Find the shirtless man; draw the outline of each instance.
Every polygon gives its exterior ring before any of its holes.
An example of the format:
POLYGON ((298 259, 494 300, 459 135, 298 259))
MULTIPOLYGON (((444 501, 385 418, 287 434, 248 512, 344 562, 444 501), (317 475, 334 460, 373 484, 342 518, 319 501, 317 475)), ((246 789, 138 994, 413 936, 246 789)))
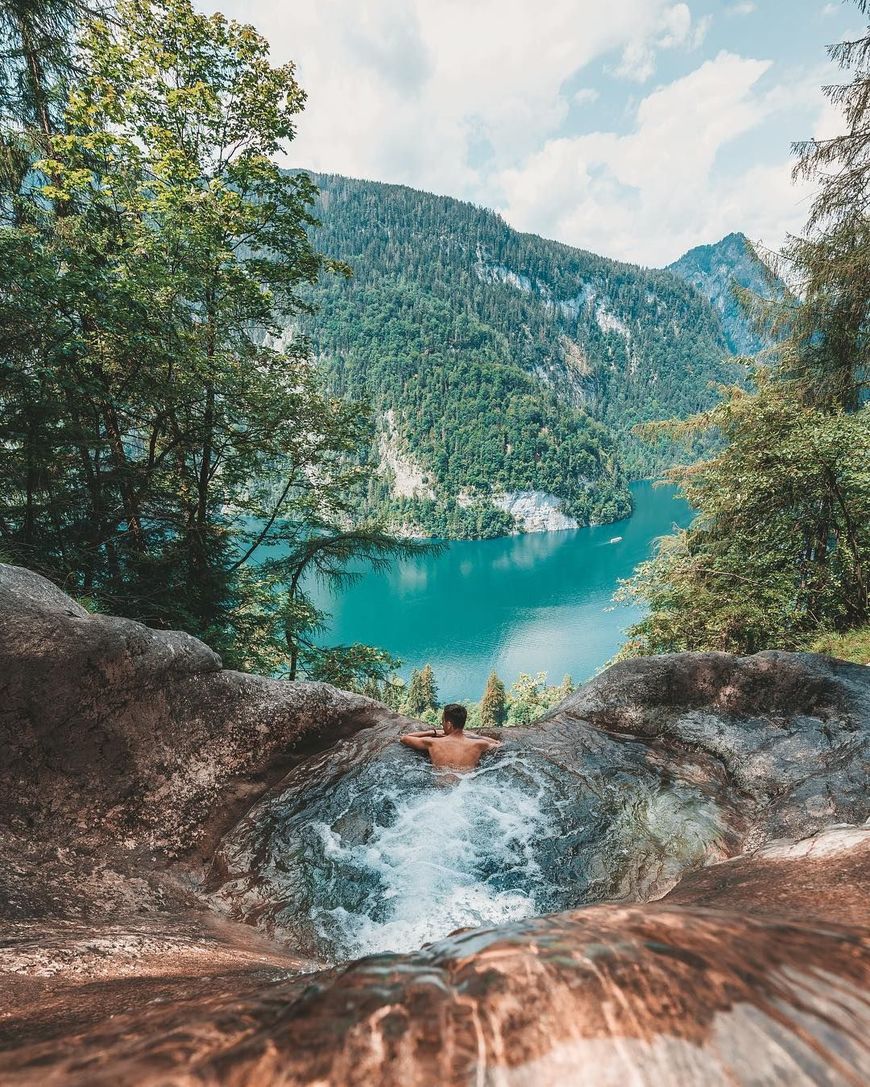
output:
POLYGON ((415 750, 426 753, 434 767, 466 770, 475 768, 484 754, 502 746, 501 742, 476 735, 466 735, 464 731, 467 715, 466 708, 458 704, 449 704, 444 707, 442 715, 442 732, 430 730, 409 733, 401 736, 401 742, 415 750))

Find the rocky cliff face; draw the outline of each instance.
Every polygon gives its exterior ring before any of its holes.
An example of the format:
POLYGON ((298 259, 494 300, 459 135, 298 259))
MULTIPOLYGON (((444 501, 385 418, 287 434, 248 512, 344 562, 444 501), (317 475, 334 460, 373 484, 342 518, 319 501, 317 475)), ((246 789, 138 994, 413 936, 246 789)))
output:
MULTIPOLYGON (((362 858, 394 804, 408 803, 418 762, 393 742, 406 723, 375 703, 316 684, 288 684, 225 671, 207 647, 181 634, 150 631, 126 620, 89 615, 47 582, 26 572, 0 566, 0 917, 4 926, 0 960, 0 1076, 5 1084, 425 1085, 706 1084, 864 1084, 870 1075, 866 894, 870 886, 867 774, 870 669, 811 655, 768 653, 741 660, 716 653, 653 658, 612 667, 533 727, 511 731, 490 773, 509 799, 531 794, 555 810, 552 835, 536 830, 534 860, 556 897, 534 916, 459 932, 418 949, 346 961, 332 941, 334 967, 317 963, 327 949, 313 928, 320 860, 309 833, 362 858), (376 790, 397 779, 403 787, 393 798, 376 790)), ((342 906, 367 909, 364 880, 356 878, 357 896, 342 906)), ((474 789, 462 783, 443 794, 449 807, 474 789)), ((438 826, 421 821, 417 830, 443 842, 438 826)))
POLYGON ((493 501, 496 506, 513 516, 522 532, 560 531, 579 527, 577 520, 568 516, 562 511, 562 502, 557 496, 538 491, 519 491, 495 496, 493 501))
POLYGON ((735 294, 735 287, 747 289, 762 298, 778 297, 784 286, 769 270, 758 256, 746 236, 740 233, 732 233, 717 243, 693 248, 668 267, 670 271, 687 281, 709 300, 719 316, 729 349, 737 355, 755 355, 766 346, 765 341, 751 325, 735 294))

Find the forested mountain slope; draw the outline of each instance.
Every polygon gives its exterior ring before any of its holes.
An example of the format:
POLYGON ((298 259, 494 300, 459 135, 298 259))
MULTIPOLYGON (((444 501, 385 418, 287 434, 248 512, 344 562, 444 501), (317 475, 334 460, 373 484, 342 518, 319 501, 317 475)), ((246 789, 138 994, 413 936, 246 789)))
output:
POLYGON ((368 496, 372 506, 410 525, 453 535, 487 535, 510 528, 510 518, 492 509, 491 494, 501 506, 519 513, 526 527, 557 527, 566 516, 579 522, 612 520, 628 511, 625 478, 652 475, 673 458, 673 449, 646 444, 630 432, 636 422, 685 415, 712 403, 711 383, 739 378, 718 313, 696 289, 669 271, 641 269, 511 229, 492 211, 403 187, 323 175, 314 177, 321 190, 315 246, 352 266, 352 278, 328 277, 313 292, 318 311, 305 328, 336 392, 371 402, 378 432, 374 445, 384 470, 368 496))

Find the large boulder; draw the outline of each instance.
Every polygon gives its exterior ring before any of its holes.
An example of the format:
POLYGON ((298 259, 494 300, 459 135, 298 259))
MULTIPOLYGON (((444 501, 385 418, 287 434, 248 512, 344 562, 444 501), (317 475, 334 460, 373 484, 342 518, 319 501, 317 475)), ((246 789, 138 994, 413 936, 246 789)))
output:
POLYGON ((860 821, 867 817, 867 777, 870 766, 870 668, 814 654, 769 651, 745 659, 719 653, 681 653, 627 661, 611 667, 567 699, 552 715, 552 721, 571 725, 583 722, 602 730, 650 739, 660 752, 693 750, 714 757, 723 767, 731 794, 749 798, 759 841, 769 837, 802 836, 834 821, 860 821))
POLYGON ((285 774, 304 745, 325 744, 379 720, 398 718, 371 700, 321 684, 284 682, 222 669, 220 658, 199 640, 181 632, 153 630, 127 619, 88 613, 46 580, 24 569, 0 565, 0 821, 70 845, 117 843, 176 856, 195 850, 207 858, 221 836, 256 797, 285 774))
MULTIPOLYGON (((870 1080, 867 898, 870 882, 867 776, 870 670, 814 655, 767 653, 744 659, 717 654, 684 654, 627 662, 607 670, 539 723, 504 733, 505 747, 482 774, 438 789, 422 763, 394 742, 406 722, 375 702, 319 684, 292 684, 226 671, 208 647, 182 633, 153 631, 127 620, 90 614, 48 582, 26 571, 0 566, 0 1073, 3 1084, 112 1085, 487 1085, 493 1087, 577 1085, 862 1084, 870 1080), (431 843, 432 862, 458 844, 480 862, 479 885, 500 895, 505 918, 419 946, 422 930, 412 929, 407 951, 353 958, 362 948, 321 921, 328 914, 389 921, 389 902, 413 900, 414 881, 390 885, 384 855, 402 879, 406 830, 431 843), (485 818, 474 842, 449 829, 485 818), (511 883, 524 863, 540 881, 511 883)), ((444 903, 432 912, 443 932, 452 916, 444 903)))

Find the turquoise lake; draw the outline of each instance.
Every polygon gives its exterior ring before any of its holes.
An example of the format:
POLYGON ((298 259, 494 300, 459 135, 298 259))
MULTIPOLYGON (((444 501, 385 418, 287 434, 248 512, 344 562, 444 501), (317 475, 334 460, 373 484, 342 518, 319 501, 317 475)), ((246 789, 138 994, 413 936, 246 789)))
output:
POLYGON ((442 554, 398 561, 385 571, 364 573, 360 580, 335 592, 317 586, 312 593, 318 606, 332 613, 331 623, 322 638, 324 644, 366 643, 380 647, 403 660, 402 675, 428 662, 434 667, 441 700, 477 700, 493 668, 508 685, 522 672, 546 671, 554 684, 569 672, 576 682, 588 679, 619 650, 626 629, 641 613, 635 606, 614 605, 611 598, 619 580, 630 576, 636 565, 650 556, 656 538, 691 521, 689 504, 674 496, 674 489, 643 482, 632 485, 634 512, 631 517, 610 525, 489 540, 452 542, 442 554))

